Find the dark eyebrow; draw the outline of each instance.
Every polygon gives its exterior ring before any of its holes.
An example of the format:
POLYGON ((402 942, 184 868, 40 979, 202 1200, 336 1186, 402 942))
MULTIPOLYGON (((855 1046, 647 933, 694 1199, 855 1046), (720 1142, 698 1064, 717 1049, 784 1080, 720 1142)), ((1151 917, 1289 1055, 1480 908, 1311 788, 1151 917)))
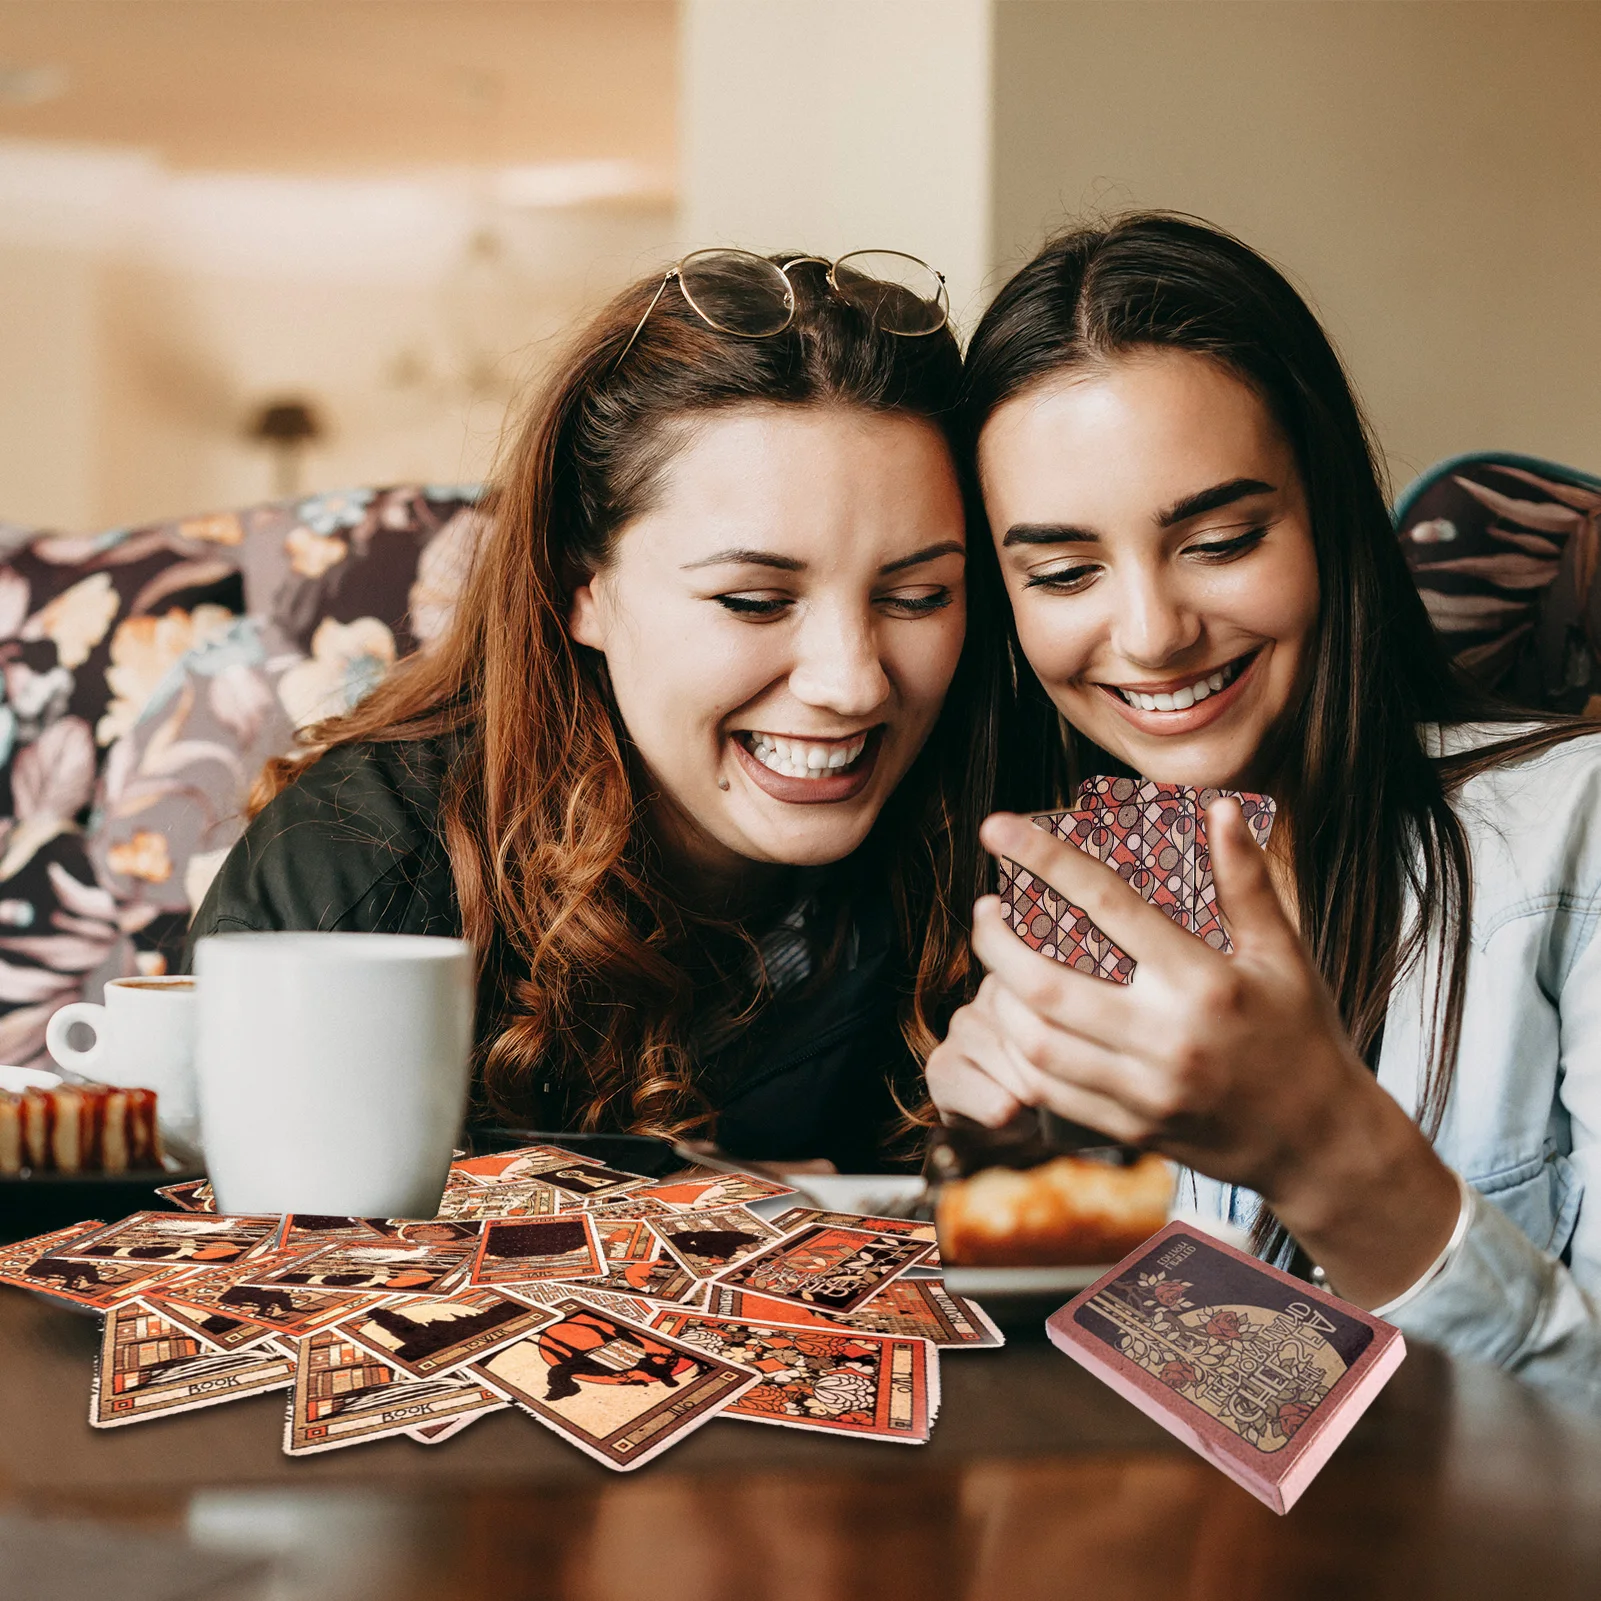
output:
POLYGON ((1244 498, 1275 492, 1275 486, 1260 480, 1245 478, 1237 478, 1213 486, 1182 498, 1158 515, 1158 526, 1168 528, 1208 512, 1220 509, 1244 498))
POLYGON ((960 554, 965 556, 965 548, 960 541, 949 540, 928 547, 883 565, 879 570, 882 577, 909 569, 948 554, 960 554))
POLYGON ((788 572, 797 572, 803 570, 806 564, 798 559, 753 549, 731 548, 682 566, 681 570, 690 570, 724 564, 739 564, 760 566, 788 572))
POLYGON ((1099 536, 1092 530, 1072 525, 1058 524, 1016 524, 1009 528, 1002 541, 1003 548, 1019 545, 1035 546, 1068 543, 1098 543, 1099 536))

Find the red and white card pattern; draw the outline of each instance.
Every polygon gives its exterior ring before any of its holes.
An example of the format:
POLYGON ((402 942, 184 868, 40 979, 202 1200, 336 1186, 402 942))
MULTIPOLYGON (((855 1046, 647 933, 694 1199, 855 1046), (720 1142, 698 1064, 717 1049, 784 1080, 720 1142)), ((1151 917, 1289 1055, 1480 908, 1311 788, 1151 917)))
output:
POLYGON ((911 1444, 926 1442, 939 1408, 939 1350, 994 1348, 1003 1338, 983 1312, 932 1277, 905 1277, 937 1266, 931 1225, 796 1208, 769 1222, 748 1207, 793 1191, 761 1175, 694 1170, 650 1179, 549 1144, 453 1163, 438 1217, 427 1221, 294 1214, 283 1218, 218 1215, 209 1184, 188 1181, 162 1193, 175 1210, 78 1225, 0 1249, 0 1281, 105 1314, 89 1409, 94 1427, 112 1428, 274 1392, 289 1392, 283 1449, 296 1457, 399 1436, 437 1446, 488 1413, 513 1408, 621 1472, 643 1465, 715 1417, 911 1444))

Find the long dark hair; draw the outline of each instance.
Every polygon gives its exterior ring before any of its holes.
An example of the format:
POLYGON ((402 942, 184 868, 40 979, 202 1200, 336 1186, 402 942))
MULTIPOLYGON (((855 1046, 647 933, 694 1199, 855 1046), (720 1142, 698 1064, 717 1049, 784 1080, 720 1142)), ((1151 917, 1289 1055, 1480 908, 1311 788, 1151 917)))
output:
MULTIPOLYGON (((1292 445, 1309 505, 1321 600, 1305 696, 1278 742, 1275 793, 1290 829, 1302 932, 1358 1051, 1374 1060, 1393 983, 1436 935, 1439 954, 1426 1071, 1416 1115, 1431 1137, 1438 1131, 1452 1083, 1460 1038, 1470 940, 1471 874, 1467 839, 1447 796, 1466 779, 1506 759, 1535 753, 1592 725, 1563 719, 1445 760, 1430 757, 1420 724, 1528 720, 1459 677, 1438 643, 1392 530, 1371 435, 1340 361, 1313 312, 1279 270, 1239 240, 1203 222, 1170 214, 1142 213, 1068 232, 1051 242, 1000 291, 972 337, 964 379, 964 436, 971 452, 988 417, 1006 401, 1050 376, 1153 347, 1189 352, 1221 364, 1256 393, 1292 445), (1421 915, 1406 917, 1409 896, 1421 915)), ((1033 788, 1033 804, 1059 802, 1080 775, 1107 768, 1112 759, 1063 723, 1021 656, 1014 631, 1010 644, 1017 701, 1001 754, 1011 788, 1033 788)), ((1275 1253, 1285 1239, 1264 1207, 1255 1243, 1275 1253)))
MULTIPOLYGON (((773 337, 737 338, 705 324, 675 288, 653 275, 623 292, 578 335, 514 431, 485 509, 489 524, 446 637, 435 650, 408 659, 355 711, 310 730, 299 761, 277 764, 268 793, 335 744, 448 737, 456 745, 440 813, 464 930, 479 955, 481 1083, 493 1111, 545 1123, 673 1135, 706 1128, 712 1120, 690 1043, 694 1013, 707 1005, 708 950, 723 952, 710 978, 730 978, 728 942, 743 931, 683 908, 642 825, 648 795, 598 653, 574 644, 567 621, 573 590, 607 562, 620 530, 649 507, 686 435, 682 420, 742 406, 832 406, 927 419, 950 439, 960 378, 960 354, 950 332, 898 338, 826 287, 820 266, 798 262, 789 268, 797 305, 790 327, 773 337)), ((976 833, 987 799, 996 676, 992 645, 971 629, 944 707, 930 738, 847 870, 882 882, 894 905, 905 978, 900 1027, 914 1058, 924 1058, 971 987, 966 922, 982 868, 976 833)), ((747 1019, 765 999, 760 975, 754 992, 733 996, 747 1019)), ((838 917, 823 963, 842 944, 838 917)), ((848 916, 848 884, 835 909, 848 916)))

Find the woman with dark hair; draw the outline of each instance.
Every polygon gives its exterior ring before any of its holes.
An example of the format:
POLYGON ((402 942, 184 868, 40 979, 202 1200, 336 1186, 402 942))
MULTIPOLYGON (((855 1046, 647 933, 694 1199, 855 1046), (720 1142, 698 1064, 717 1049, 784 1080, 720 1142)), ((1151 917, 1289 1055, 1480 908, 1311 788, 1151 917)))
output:
POLYGON ((1137 962, 1126 990, 1070 969, 1023 946, 991 900, 978 904, 973 948, 989 975, 927 1067, 937 1107, 994 1124, 1032 1103, 1182 1162, 1181 1200, 1251 1230, 1259 1252, 1305 1270, 1413 1332, 1594 1403, 1601 1395, 1601 1211, 1583 1198, 1601 1170, 1601 745, 1590 722, 1535 720, 1494 704, 1455 676, 1436 642, 1392 531, 1367 431, 1339 361, 1313 314, 1278 270, 1226 233, 1171 215, 1140 215, 1056 239, 1004 287, 968 349, 964 415, 1012 617, 1020 725, 1004 769, 1024 776, 1039 807, 1067 804, 1077 781, 1096 772, 1272 795, 1279 810, 1266 855, 1256 848, 1233 801, 1208 808, 1208 845, 1234 952, 1225 957, 1176 927, 1106 868, 1015 816, 991 818, 983 843, 1049 881, 1137 962))
POLYGON ((624 293, 578 337, 516 434, 486 509, 489 526, 443 645, 407 661, 356 710, 310 731, 308 751, 271 774, 270 799, 228 858, 195 920, 191 938, 245 928, 465 934, 480 960, 478 1047, 482 1109, 530 1127, 714 1135, 737 1154, 871 1168, 887 1158, 923 1058, 964 993, 966 932, 951 915, 977 892, 992 669, 965 632, 966 497, 949 438, 961 367, 937 273, 886 251, 829 261, 702 251, 624 293))

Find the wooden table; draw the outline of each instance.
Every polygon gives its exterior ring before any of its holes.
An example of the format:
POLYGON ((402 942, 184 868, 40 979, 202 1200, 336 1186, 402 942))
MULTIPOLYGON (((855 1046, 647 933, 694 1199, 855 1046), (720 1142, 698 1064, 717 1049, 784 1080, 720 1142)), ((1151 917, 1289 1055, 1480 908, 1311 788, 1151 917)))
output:
POLYGON ((0 1599, 219 1597, 250 1601, 437 1601, 558 1597, 584 1601, 718 1601, 729 1598, 1015 1601, 1082 1595, 1100 1601, 1293 1601, 1297 1598, 1601 1598, 1601 1421, 1566 1416, 1502 1375, 1418 1348, 1293 1512, 1277 1518, 1043 1341, 1022 1336, 1001 1352, 947 1354, 942 1416, 927 1448, 855 1442, 718 1420, 658 1461, 629 1476, 608 1472, 515 1411, 494 1415, 435 1449, 399 1440, 293 1461, 279 1452, 284 1398, 266 1397, 116 1431, 91 1431, 86 1420, 96 1321, 0 1287, 0 1599), (163 1565, 217 1583, 181 1591, 149 1577, 163 1565), (43 1571, 66 1578, 58 1590, 19 1587, 43 1571))

